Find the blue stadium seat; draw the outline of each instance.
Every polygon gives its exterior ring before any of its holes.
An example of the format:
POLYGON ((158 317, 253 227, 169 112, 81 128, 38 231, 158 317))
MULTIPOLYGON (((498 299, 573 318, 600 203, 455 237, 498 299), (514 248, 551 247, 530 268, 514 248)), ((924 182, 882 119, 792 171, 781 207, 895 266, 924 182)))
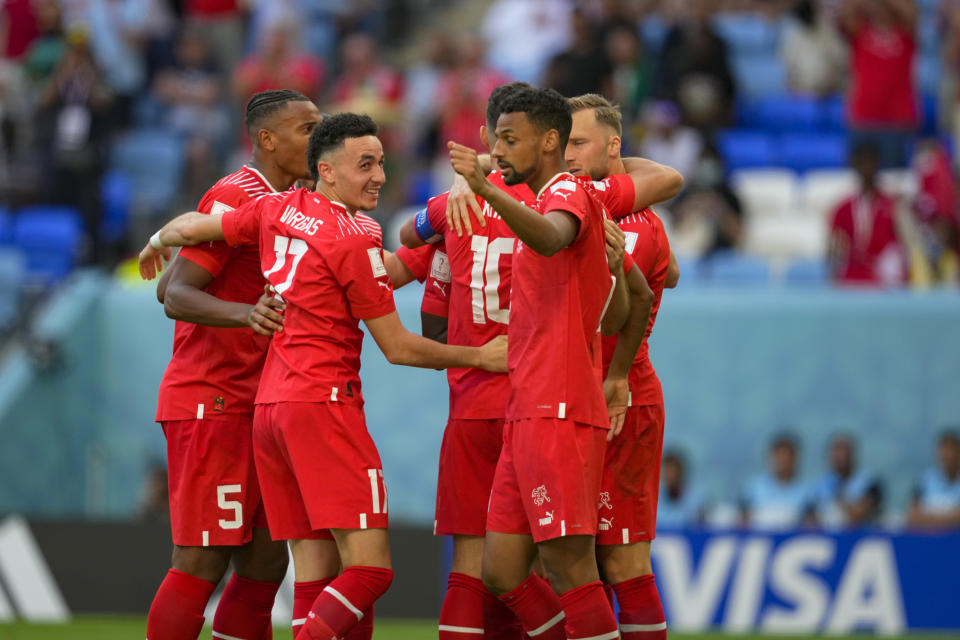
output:
POLYGON ((127 231, 129 215, 133 198, 133 189, 129 176, 121 171, 111 169, 103 178, 101 184, 101 192, 103 215, 100 226, 100 233, 103 240, 110 242, 119 241, 127 231))
POLYGON ((14 223, 14 242, 25 254, 29 280, 44 287, 55 283, 67 275, 74 266, 83 242, 83 221, 78 211, 70 207, 34 206, 21 209, 14 223))
POLYGON ((768 96, 785 94, 787 90, 786 70, 781 60, 775 55, 733 55, 731 62, 738 96, 748 100, 754 100, 768 96))
POLYGON ((800 173, 812 168, 839 168, 847 166, 848 152, 847 138, 841 134, 785 134, 780 137, 779 150, 782 164, 800 173))
POLYGON ((14 247, 2 247, 0 251, 0 287, 5 292, 0 298, 0 331, 5 331, 11 328, 18 314, 22 289, 25 277, 26 267, 25 260, 22 252, 14 247))
POLYGON ((825 131, 840 132, 845 132, 847 127, 846 114, 846 106, 843 97, 839 95, 835 95, 823 100, 821 104, 821 129, 825 131))
POLYGON ((778 26, 774 23, 764 19, 758 15, 745 13, 719 13, 713 19, 713 25, 719 35, 726 43, 731 53, 746 55, 765 55, 776 56, 776 50, 778 35, 778 26))
POLYGON ((701 273, 709 284, 714 285, 749 286, 767 286, 770 281, 770 268, 767 262, 759 258, 739 254, 732 251, 725 251, 714 254, 701 262, 701 273))
POLYGON ((140 129, 132 132, 116 143, 113 151, 112 168, 124 172, 128 177, 132 186, 134 197, 134 212, 147 214, 164 211, 172 202, 180 185, 184 163, 182 142, 168 132, 156 129, 140 129))
POLYGON ((918 88, 922 94, 936 95, 939 91, 940 84, 943 71, 938 52, 933 55, 929 55, 925 54, 920 57, 916 67, 916 79, 918 88))
POLYGON ((803 132, 816 130, 820 127, 822 120, 822 107, 820 101, 808 97, 784 95, 782 96, 768 96, 744 106, 740 112, 741 125, 773 132, 803 132))
POLYGON ((770 136, 763 133, 738 130, 729 130, 718 134, 718 146, 728 172, 732 172, 739 169, 750 168, 768 167, 777 165, 777 156, 773 140, 770 136))
POLYGON ((785 274, 785 284, 793 286, 815 287, 824 286, 829 282, 828 273, 825 259, 806 259, 792 262, 787 267, 785 274))
POLYGON ((6 207, 0 206, 0 246, 9 245, 12 241, 12 218, 10 212, 6 207))

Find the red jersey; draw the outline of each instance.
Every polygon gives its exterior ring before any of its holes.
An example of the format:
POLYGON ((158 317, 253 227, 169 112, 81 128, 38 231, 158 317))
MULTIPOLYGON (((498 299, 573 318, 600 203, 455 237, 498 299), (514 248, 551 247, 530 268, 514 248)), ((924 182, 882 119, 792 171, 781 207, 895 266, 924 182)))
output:
MULTIPOLYGON (((643 272, 654 295, 653 305, 643 341, 631 367, 628 378, 631 397, 630 404, 637 406, 659 404, 663 401, 661 384, 650 361, 648 340, 654 325, 660 304, 669 266, 670 250, 669 242, 662 222, 653 210, 648 209, 617 219, 618 226, 624 231, 626 238, 625 255, 632 257, 639 269, 643 272)), ((602 338, 603 354, 603 372, 606 377, 618 336, 607 336, 602 338)))
POLYGON ((261 198, 223 215, 223 231, 226 241, 232 246, 260 244, 261 250, 261 268, 280 298, 286 301, 284 330, 274 335, 263 369, 262 381, 256 399, 257 404, 300 401, 362 403, 359 373, 363 333, 358 320, 381 317, 395 310, 390 281, 384 264, 382 250, 357 221, 344 207, 313 191, 299 189, 261 198))
POLYGON ((857 32, 850 35, 852 76, 849 109, 850 120, 853 125, 861 127, 881 127, 888 126, 913 127, 917 121, 916 87, 914 82, 913 65, 916 48, 914 35, 896 24, 891 29, 880 29, 866 22, 857 32))
POLYGON ((905 279, 903 253, 898 237, 896 226, 896 204, 892 198, 876 191, 872 196, 856 195, 843 202, 833 213, 830 225, 831 234, 843 239, 846 251, 838 270, 837 279, 841 282, 852 284, 897 284, 905 279))
MULTIPOLYGON (((448 255, 449 308, 448 345, 481 346, 497 336, 506 334, 509 319, 512 261, 516 238, 511 230, 490 205, 479 198, 487 226, 475 226, 472 236, 459 236, 447 223, 445 212, 448 193, 430 199, 426 208, 418 214, 418 233, 424 234, 423 241, 440 235, 448 255)), ((450 369, 447 373, 450 390, 450 419, 503 419, 510 388, 508 376, 476 369, 450 369)), ((498 172, 490 175, 491 182, 508 193, 513 198, 529 206, 534 206, 535 196, 527 185, 507 186, 498 172)))
MULTIPOLYGON (((212 327, 178 321, 175 326, 173 354, 160 386, 156 421, 197 419, 210 414, 251 415, 260 375, 270 338, 245 329, 212 327)), ((215 277, 205 292, 224 300, 255 304, 263 292, 264 280, 260 267, 259 251, 256 246, 233 248, 222 241, 182 248, 179 255, 205 269, 215 277)), ((204 213, 223 213, 275 190, 256 169, 245 167, 219 180, 202 198, 197 210, 204 213)))
POLYGON ((398 259, 407 267, 418 281, 425 284, 424 294, 421 305, 421 312, 441 317, 448 317, 449 305, 450 282, 451 278, 449 260, 442 242, 410 249, 401 246, 395 254, 398 259))
POLYGON ((612 176, 601 183, 601 190, 587 179, 579 179, 568 173, 560 173, 545 184, 538 197, 535 208, 542 214, 555 210, 567 211, 577 218, 580 227, 574 242, 551 257, 542 256, 518 242, 514 255, 508 354, 512 392, 507 408, 507 420, 542 417, 565 419, 609 429, 609 421, 602 388, 601 365, 600 323, 613 291, 614 279, 607 266, 603 220, 608 215, 599 197, 616 204, 618 213, 633 207, 633 184, 629 176, 612 176))

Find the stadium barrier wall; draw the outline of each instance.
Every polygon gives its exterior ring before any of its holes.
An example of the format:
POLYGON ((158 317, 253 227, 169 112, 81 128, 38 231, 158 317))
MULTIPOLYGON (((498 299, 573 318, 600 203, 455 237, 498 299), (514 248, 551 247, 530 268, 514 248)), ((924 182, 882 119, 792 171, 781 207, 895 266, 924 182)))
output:
MULTIPOLYGON (((861 632, 893 636, 909 630, 960 631, 960 609, 955 605, 960 588, 960 535, 892 535, 881 532, 828 534, 800 531, 771 534, 735 532, 663 531, 653 543, 653 563, 670 630, 696 632, 717 629, 733 633, 849 634, 861 632)), ((73 613, 146 613, 156 588, 169 565, 169 528, 153 523, 134 523, 34 520, 11 517, 0 521, 0 622, 15 619, 63 621, 73 613)), ((446 542, 432 536, 429 529, 398 526, 390 532, 396 577, 393 586, 377 605, 377 615, 384 618, 437 618, 442 600, 446 542)), ((288 624, 292 603, 292 571, 280 592, 274 611, 274 624, 288 624)), ((207 618, 211 619, 217 603, 216 595, 208 605, 207 618)))
MULTIPOLYGON (((697 486, 714 502, 733 501, 750 475, 763 469, 770 435, 783 427, 791 427, 802 441, 801 474, 811 481, 824 470, 827 439, 840 428, 859 437, 859 462, 885 479, 888 513, 902 512, 917 476, 933 462, 935 437, 943 426, 960 422, 960 395, 955 392, 960 373, 960 296, 950 291, 921 294, 818 290, 686 290, 680 289, 666 292, 651 346, 651 358, 662 380, 666 404, 666 444, 683 448, 690 458, 690 486, 697 486)), ((154 419, 157 389, 171 351, 173 322, 166 318, 151 286, 133 286, 88 271, 73 278, 35 323, 34 334, 52 348, 43 363, 19 346, 0 363, 0 514, 14 512, 47 517, 87 516, 127 518, 136 513, 148 467, 165 459, 164 440, 154 419)), ((426 526, 432 523, 437 459, 447 411, 447 389, 443 372, 391 367, 369 339, 364 350, 362 375, 368 426, 382 453, 393 519, 426 526)), ((396 292, 397 307, 406 326, 418 328, 421 287, 396 292)))

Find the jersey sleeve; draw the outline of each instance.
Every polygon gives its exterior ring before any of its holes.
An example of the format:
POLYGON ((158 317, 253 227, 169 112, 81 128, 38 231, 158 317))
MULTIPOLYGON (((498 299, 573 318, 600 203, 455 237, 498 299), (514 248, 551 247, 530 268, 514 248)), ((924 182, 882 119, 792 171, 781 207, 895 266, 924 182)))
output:
POLYGON ((443 246, 438 246, 431 254, 429 273, 426 279, 424 294, 421 305, 421 311, 436 316, 449 317, 449 298, 452 276, 448 257, 443 246))
POLYGON ((352 316, 360 320, 380 317, 394 311, 393 289, 383 261, 383 250, 379 247, 367 236, 349 236, 337 241, 327 253, 326 258, 331 269, 344 291, 352 316))
POLYGON ((399 247, 394 255, 399 259, 413 275, 417 281, 422 283, 426 280, 433 250, 432 245, 424 245, 415 249, 410 249, 404 246, 399 247))
POLYGON ((564 211, 574 216, 578 223, 578 232, 574 242, 579 241, 586 233, 590 223, 587 219, 590 209, 589 195, 583 186, 571 179, 558 181, 550 186, 542 201, 541 208, 545 215, 553 211, 564 211))
POLYGON ((636 191, 633 180, 629 175, 618 174, 609 176, 601 181, 596 181, 592 183, 596 197, 603 204, 614 219, 622 218, 633 213, 635 207, 636 191))
POLYGON ((248 202, 238 208, 223 214, 222 219, 222 224, 225 241, 228 245, 235 247, 248 244, 255 244, 259 242, 260 218, 266 198, 259 198, 248 202))
MULTIPOLYGON (((183 258, 189 260, 207 271, 214 277, 218 276, 229 261, 234 248, 225 242, 211 242, 195 246, 182 248, 178 254, 183 258)), ((222 214, 235 209, 248 199, 244 191, 237 189, 223 189, 208 193, 201 201, 198 207, 198 212, 212 214, 222 214)))

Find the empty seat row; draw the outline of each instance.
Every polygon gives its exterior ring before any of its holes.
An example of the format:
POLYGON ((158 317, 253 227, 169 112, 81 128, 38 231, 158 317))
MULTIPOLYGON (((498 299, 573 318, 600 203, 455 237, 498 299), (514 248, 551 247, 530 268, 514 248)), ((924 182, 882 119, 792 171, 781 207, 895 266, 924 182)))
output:
POLYGON ((21 209, 15 214, 5 211, 0 212, 0 244, 5 249, 13 249, 21 254, 25 268, 24 284, 31 286, 48 286, 61 280, 75 267, 84 243, 84 234, 82 218, 77 210, 69 207, 45 206, 34 206, 21 209))
POLYGON ((782 285, 793 287, 820 287, 828 284, 829 275, 825 258, 807 258, 797 259, 775 267, 770 261, 752 255, 730 251, 725 251, 713 254, 701 260, 679 260, 681 283, 686 287, 711 286, 745 288, 758 288, 782 285))

